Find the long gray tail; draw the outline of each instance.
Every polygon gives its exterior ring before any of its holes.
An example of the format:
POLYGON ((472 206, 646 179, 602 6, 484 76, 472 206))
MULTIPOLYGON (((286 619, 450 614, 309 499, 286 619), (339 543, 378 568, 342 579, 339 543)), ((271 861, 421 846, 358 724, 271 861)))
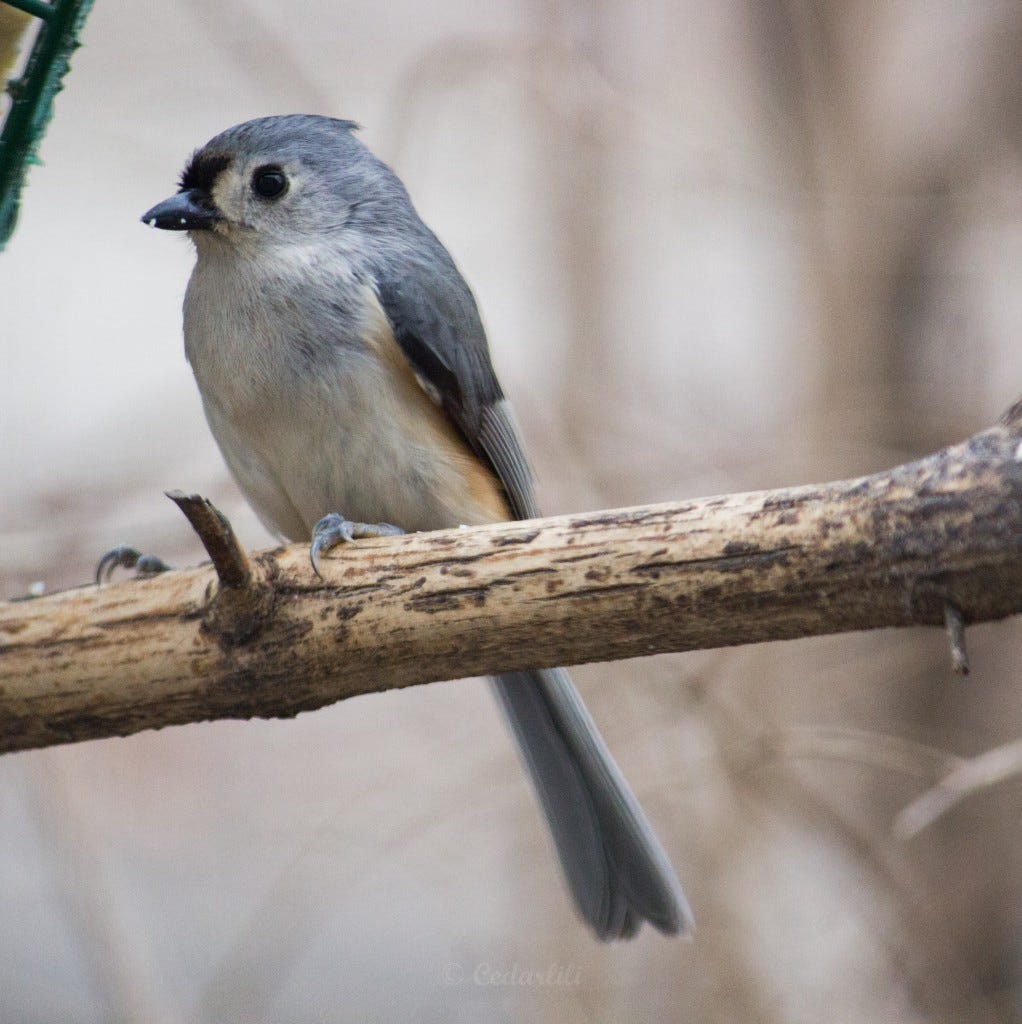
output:
POLYGON ((635 935, 645 919, 667 935, 691 931, 692 914, 671 865, 566 671, 552 669, 503 675, 493 680, 495 691, 508 718, 545 813, 567 881, 581 915, 603 941, 635 935))

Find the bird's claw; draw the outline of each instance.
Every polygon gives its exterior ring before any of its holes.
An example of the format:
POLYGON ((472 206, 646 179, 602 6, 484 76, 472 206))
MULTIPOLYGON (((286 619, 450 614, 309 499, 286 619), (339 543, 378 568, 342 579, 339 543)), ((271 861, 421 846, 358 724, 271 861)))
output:
POLYGON ((338 513, 330 513, 318 521, 313 529, 310 550, 310 561, 317 576, 322 577, 318 564, 320 555, 325 553, 342 543, 348 543, 360 538, 395 536, 403 534, 405 530, 388 523, 379 523, 373 524, 354 522, 346 519, 338 513))
POLYGON ((128 545, 119 545, 104 554, 98 563, 95 576, 97 585, 109 581, 117 568, 135 569, 139 576, 151 575, 169 570, 170 566, 157 556, 145 554, 128 545))

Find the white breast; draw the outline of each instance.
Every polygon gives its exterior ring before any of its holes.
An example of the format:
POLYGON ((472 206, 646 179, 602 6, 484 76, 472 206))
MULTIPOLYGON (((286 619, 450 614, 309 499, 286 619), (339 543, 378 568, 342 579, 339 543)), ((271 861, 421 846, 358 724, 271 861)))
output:
POLYGON ((271 273, 256 273, 230 251, 201 253, 184 302, 186 351, 200 390, 208 422, 234 477, 264 524, 275 534, 291 540, 307 539, 315 522, 329 511, 363 522, 390 522, 410 531, 507 518, 499 487, 478 464, 443 414, 419 386, 396 342, 373 289, 352 274, 333 274, 321 297, 311 291, 320 276, 300 251, 290 261, 277 260, 271 273))

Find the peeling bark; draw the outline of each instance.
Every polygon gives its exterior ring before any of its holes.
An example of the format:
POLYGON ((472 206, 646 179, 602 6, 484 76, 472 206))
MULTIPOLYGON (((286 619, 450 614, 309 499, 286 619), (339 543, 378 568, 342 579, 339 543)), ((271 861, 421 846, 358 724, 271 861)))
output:
POLYGON ((358 694, 456 677, 884 627, 945 626, 949 608, 966 625, 1022 612, 1022 403, 1017 403, 997 426, 929 457, 870 477, 827 484, 376 540, 360 540, 323 560, 323 581, 313 574, 303 545, 256 554, 245 585, 221 585, 210 565, 102 587, 89 586, 30 601, 0 603, 0 752, 45 746, 206 719, 289 716, 358 694))

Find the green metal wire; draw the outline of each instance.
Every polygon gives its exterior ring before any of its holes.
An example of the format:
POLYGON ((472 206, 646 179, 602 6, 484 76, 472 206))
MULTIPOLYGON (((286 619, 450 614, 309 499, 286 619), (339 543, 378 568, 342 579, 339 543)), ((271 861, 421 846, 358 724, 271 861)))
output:
POLYGON ((51 116, 54 98, 69 67, 69 57, 78 46, 78 36, 94 0, 7 0, 8 4, 37 17, 43 21, 22 75, 8 82, 7 87, 12 103, 0 134, 0 250, 6 243, 15 227, 20 194, 28 164, 35 162, 36 149, 51 116))

